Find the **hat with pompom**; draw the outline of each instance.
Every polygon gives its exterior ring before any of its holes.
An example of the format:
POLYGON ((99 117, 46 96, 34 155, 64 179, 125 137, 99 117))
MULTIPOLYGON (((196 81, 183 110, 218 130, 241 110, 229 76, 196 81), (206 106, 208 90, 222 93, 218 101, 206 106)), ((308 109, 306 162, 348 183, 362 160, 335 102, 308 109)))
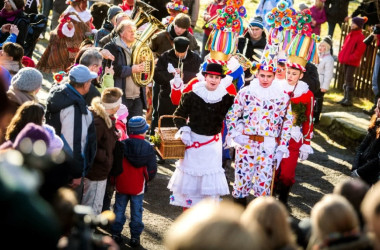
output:
POLYGON ((368 20, 368 19, 365 15, 364 17, 360 17, 356 16, 358 17, 353 17, 352 20, 353 24, 354 22, 358 27, 362 29, 364 25, 368 20))

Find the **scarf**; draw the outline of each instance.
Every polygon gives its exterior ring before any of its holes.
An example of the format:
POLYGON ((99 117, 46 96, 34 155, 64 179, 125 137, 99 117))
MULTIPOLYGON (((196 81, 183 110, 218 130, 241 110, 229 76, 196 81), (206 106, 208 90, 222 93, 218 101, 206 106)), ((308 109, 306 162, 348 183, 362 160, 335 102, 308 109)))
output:
POLYGON ((19 71, 21 67, 20 68, 20 63, 16 61, 3 61, 2 63, 1 61, 1 66, 2 66, 6 69, 7 69, 9 73, 13 76, 14 75, 19 71))
POLYGON ((23 9, 19 9, 14 11, 8 12, 4 7, 0 12, 0 17, 5 19, 5 20, 9 22, 13 22, 15 19, 17 15, 18 14, 23 11, 21 10, 23 9))

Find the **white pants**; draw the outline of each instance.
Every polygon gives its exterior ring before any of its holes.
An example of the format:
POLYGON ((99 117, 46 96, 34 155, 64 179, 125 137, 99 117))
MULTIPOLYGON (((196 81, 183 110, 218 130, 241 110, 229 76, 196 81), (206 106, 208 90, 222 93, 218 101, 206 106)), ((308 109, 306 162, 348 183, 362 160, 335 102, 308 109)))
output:
POLYGON ((99 181, 92 181, 86 178, 84 178, 84 186, 82 202, 81 204, 84 205, 92 207, 94 214, 99 215, 102 211, 103 203, 105 192, 106 187, 107 179, 99 181))

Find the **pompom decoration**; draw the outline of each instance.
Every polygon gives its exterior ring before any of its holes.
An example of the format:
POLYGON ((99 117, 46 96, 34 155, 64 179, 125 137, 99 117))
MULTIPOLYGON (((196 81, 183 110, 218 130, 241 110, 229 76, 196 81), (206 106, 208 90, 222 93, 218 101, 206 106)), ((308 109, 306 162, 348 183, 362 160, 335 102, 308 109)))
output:
POLYGON ((53 74, 53 76, 54 80, 58 83, 60 83, 66 75, 66 72, 62 71, 60 71, 58 72, 53 74))
POLYGON ((166 7, 169 13, 172 11, 176 11, 181 12, 187 14, 189 9, 187 6, 183 5, 183 1, 173 0, 172 1, 172 2, 167 3, 166 7))

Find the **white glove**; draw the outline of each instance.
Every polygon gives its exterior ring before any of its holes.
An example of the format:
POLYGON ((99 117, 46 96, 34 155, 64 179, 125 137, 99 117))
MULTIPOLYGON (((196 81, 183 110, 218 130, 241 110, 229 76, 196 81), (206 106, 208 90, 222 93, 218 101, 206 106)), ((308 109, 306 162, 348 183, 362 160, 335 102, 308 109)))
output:
POLYGON ((303 144, 300 148, 299 158, 302 162, 303 161, 307 159, 309 154, 313 154, 313 150, 311 146, 307 144, 303 144))
POLYGON ((187 146, 191 146, 192 144, 191 135, 189 131, 182 131, 181 135, 181 139, 183 143, 187 146))
POLYGON ((309 153, 301 151, 300 150, 299 157, 300 161, 302 161, 307 160, 309 153))
POLYGON ((281 162, 284 155, 285 154, 281 151, 277 150, 276 154, 275 152, 274 160, 276 163, 276 169, 277 171, 279 167, 281 162))
POLYGON ((232 140, 241 147, 242 147, 248 144, 249 140, 249 136, 240 134, 241 135, 238 135, 232 140))

